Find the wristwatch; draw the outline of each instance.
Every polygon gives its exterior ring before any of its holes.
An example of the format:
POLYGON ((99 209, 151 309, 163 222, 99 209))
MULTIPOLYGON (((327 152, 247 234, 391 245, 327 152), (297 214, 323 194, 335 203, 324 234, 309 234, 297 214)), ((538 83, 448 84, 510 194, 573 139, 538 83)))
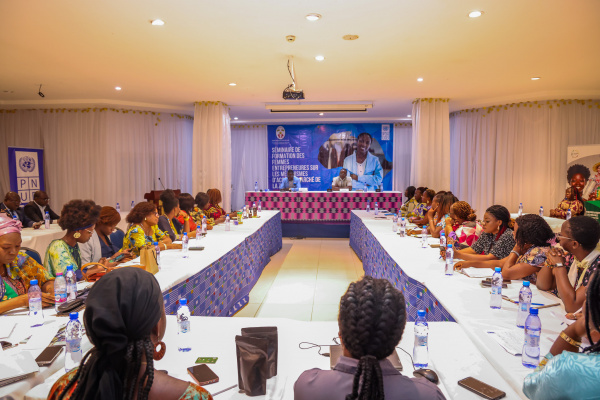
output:
POLYGON ((559 268, 565 266, 561 263, 557 263, 552 267, 555 268, 559 268))

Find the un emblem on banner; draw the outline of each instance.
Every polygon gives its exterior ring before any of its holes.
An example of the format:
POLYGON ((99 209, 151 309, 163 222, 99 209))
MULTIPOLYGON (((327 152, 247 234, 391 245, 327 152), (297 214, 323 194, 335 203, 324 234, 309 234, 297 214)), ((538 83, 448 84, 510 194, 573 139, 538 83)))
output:
POLYGON ((278 126, 276 129, 276 135, 278 139, 283 139, 285 136, 285 130, 283 126, 278 126))
POLYGON ((19 166, 23 172, 30 172, 34 171, 35 167, 35 159, 31 157, 27 156, 24 156, 19 159, 19 166))

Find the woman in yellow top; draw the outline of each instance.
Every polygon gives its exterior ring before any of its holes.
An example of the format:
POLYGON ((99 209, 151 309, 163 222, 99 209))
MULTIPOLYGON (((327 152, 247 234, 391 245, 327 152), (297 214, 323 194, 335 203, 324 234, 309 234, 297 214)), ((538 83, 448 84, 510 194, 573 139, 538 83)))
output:
POLYGON ((205 216, 207 219, 207 229, 211 230, 214 225, 219 222, 208 216, 205 211, 210 204, 209 200, 209 196, 203 192, 198 192, 195 198, 195 205, 190 214, 190 215, 197 225, 202 225, 202 220, 205 216))
POLYGON ((170 238, 157 227, 159 216, 155 204, 151 202, 141 202, 136 204, 126 217, 126 221, 131 224, 124 238, 122 250, 129 250, 138 257, 142 248, 154 242, 158 242, 160 250, 173 249, 180 249, 182 245, 173 244, 170 238))
POLYGON ((407 199, 400 209, 401 211, 401 215, 406 217, 414 211, 418 207, 419 203, 415 198, 416 187, 410 186, 405 189, 404 195, 407 199))

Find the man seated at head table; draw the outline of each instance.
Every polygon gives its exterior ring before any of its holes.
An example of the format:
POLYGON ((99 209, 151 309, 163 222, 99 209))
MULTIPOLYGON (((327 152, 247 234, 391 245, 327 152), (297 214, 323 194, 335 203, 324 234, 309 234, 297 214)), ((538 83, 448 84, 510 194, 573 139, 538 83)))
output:
POLYGON ((290 169, 290 170, 287 171, 287 179, 285 179, 281 182, 280 187, 281 190, 290 191, 298 191, 301 187, 301 182, 299 178, 294 176, 294 171, 290 169))
POLYGON ((332 184, 332 188, 334 191, 338 191, 341 189, 345 189, 352 190, 352 178, 348 176, 346 168, 342 168, 339 173, 339 176, 333 178, 332 184))
POLYGON ((9 216, 10 218, 17 219, 21 222, 23 227, 33 227, 34 229, 38 229, 42 223, 33 221, 26 216, 24 210, 20 205, 21 203, 21 199, 18 193, 10 191, 6 195, 3 203, 0 203, 0 213, 3 213, 9 216))
POLYGON ((50 217, 51 223, 53 220, 57 220, 61 217, 51 209, 49 205, 49 196, 43 191, 35 191, 33 201, 29 202, 24 208, 25 214, 27 217, 35 222, 43 222, 44 218, 45 212, 48 212, 50 217))

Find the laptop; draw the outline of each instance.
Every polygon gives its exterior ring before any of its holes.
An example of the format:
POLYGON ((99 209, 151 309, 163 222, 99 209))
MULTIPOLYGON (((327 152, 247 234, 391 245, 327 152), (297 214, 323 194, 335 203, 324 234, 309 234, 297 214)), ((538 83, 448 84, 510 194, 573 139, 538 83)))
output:
MULTIPOLYGON (((342 345, 330 345, 330 368, 333 369, 342 354, 342 345)), ((392 364, 397 371, 402 371, 403 369, 401 362, 399 358, 396 350, 394 350, 391 355, 386 358, 392 363, 392 364)))

